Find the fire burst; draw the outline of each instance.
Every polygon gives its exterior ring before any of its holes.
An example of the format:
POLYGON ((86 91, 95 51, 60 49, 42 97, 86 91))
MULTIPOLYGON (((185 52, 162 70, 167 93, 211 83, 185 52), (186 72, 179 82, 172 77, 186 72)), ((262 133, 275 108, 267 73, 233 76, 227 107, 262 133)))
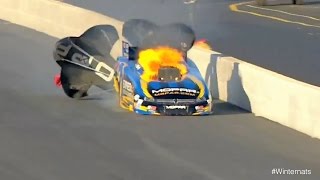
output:
POLYGON ((195 42, 194 46, 209 50, 212 50, 212 48, 209 44, 207 40, 203 39, 200 40, 195 42))
POLYGON ((176 49, 165 46, 161 46, 156 48, 143 50, 139 53, 139 57, 138 61, 144 70, 144 74, 140 77, 146 81, 157 80, 158 76, 158 70, 162 67, 174 67, 179 69, 182 76, 183 75, 187 73, 187 69, 183 55, 180 51, 176 50, 176 49))

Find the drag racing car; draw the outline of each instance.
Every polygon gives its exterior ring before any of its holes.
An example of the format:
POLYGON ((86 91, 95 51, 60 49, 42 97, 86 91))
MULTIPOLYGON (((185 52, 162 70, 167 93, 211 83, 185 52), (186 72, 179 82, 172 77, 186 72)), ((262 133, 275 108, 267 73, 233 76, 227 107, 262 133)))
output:
POLYGON ((191 60, 187 58, 187 52, 193 45, 195 41, 195 34, 191 28, 183 24, 178 23, 159 26, 149 21, 138 19, 133 19, 124 23, 121 38, 118 34, 116 28, 110 25, 98 25, 91 28, 86 31, 79 37, 68 37, 58 41, 54 50, 54 58, 61 68, 60 74, 54 78, 57 85, 61 85, 66 95, 70 97, 79 99, 88 96, 88 91, 91 86, 96 86, 102 89, 107 89, 114 88, 119 96, 119 106, 139 114, 152 115, 206 115, 212 113, 212 98, 210 92, 197 67, 191 60), (122 53, 116 53, 118 49, 122 49, 122 53))

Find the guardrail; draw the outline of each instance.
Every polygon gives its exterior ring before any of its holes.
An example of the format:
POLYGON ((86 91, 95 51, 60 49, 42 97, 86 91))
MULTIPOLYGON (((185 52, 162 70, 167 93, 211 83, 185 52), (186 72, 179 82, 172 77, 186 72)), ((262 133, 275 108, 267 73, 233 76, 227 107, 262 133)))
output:
MULTIPOLYGON (((309 135, 313 137, 320 138, 320 88, 281 75, 273 72, 231 57, 226 56, 217 52, 201 49, 194 48, 189 51, 188 55, 197 65, 212 91, 214 97, 238 106, 252 112, 257 116, 261 116, 289 127, 309 135)), ((101 24, 110 24, 115 26, 120 33, 123 23, 115 19, 84 9, 52 0, 0 0, 1 4, 0 9, 0 19, 6 20, 21 25, 28 27, 58 38, 80 35, 86 29, 94 25, 101 24)))

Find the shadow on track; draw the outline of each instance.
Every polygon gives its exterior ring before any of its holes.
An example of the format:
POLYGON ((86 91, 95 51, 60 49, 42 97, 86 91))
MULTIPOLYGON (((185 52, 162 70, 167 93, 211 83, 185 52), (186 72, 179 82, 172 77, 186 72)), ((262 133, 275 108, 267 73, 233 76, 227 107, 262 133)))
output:
MULTIPOLYGON (((251 104, 249 99, 243 87, 241 77, 239 73, 239 63, 234 63, 232 72, 229 79, 227 83, 227 101, 229 102, 224 102, 219 100, 215 100, 214 108, 216 112, 213 114, 220 115, 232 114, 251 113, 251 104), (229 104, 231 103, 236 104, 241 104, 245 109, 240 108, 234 105, 229 104)), ((205 80, 214 98, 220 98, 220 94, 219 90, 223 89, 219 87, 217 71, 217 64, 221 57, 227 57, 221 54, 212 54, 211 59, 206 71, 205 80)))

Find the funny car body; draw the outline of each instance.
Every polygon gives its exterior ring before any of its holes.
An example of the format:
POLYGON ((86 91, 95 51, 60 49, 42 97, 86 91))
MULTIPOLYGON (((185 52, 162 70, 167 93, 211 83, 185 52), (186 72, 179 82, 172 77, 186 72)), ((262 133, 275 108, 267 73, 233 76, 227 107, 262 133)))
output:
POLYGON ((160 26, 148 21, 139 19, 133 19, 124 23, 121 39, 117 31, 112 25, 98 25, 91 28, 86 31, 79 37, 68 37, 58 41, 54 50, 54 58, 61 68, 61 72, 55 79, 56 85, 61 85, 66 95, 72 98, 80 99, 88 95, 88 91, 91 86, 96 86, 102 89, 107 89, 114 88, 119 96, 119 105, 123 108, 140 114, 151 115, 205 115, 212 114, 213 108, 212 98, 209 90, 196 65, 186 55, 188 50, 194 45, 195 39, 194 31, 186 25, 177 23, 160 26), (114 53, 116 49, 122 49, 121 53, 114 53))

